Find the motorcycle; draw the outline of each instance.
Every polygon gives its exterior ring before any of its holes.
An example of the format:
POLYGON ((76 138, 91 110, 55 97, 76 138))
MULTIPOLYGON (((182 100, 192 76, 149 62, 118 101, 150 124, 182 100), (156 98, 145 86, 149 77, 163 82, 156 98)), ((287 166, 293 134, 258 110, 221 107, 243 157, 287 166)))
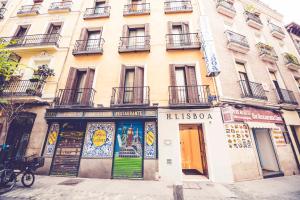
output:
POLYGON ((0 195, 7 192, 11 190, 15 187, 16 183, 18 180, 18 176, 22 175, 21 178, 21 182, 24 187, 31 187, 34 183, 35 179, 35 175, 34 173, 36 169, 43 166, 44 164, 44 158, 42 157, 38 157, 35 155, 31 155, 33 156, 24 157, 23 159, 15 160, 7 159, 9 160, 5 161, 1 169, 0 167, 0 195))

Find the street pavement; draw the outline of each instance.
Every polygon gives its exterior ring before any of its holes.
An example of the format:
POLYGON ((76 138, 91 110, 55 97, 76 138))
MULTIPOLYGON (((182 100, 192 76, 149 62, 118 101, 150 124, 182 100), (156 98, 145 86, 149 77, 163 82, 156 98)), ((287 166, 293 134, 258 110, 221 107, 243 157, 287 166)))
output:
MULTIPOLYGON (((121 180, 88 179, 76 178, 56 177, 42 176, 37 176, 36 181, 32 188, 23 188, 20 182, 14 190, 1 196, 0 200, 80 200, 82 199, 87 200, 91 199, 96 200, 173 200, 173 189, 172 185, 159 181, 121 180)), ((251 200, 257 199, 262 200, 300 200, 300 175, 296 176, 288 176, 269 179, 239 182, 232 184, 227 184, 213 183, 207 180, 195 181, 188 181, 183 183, 184 195, 185 200, 215 199, 228 200, 232 199, 251 200)))

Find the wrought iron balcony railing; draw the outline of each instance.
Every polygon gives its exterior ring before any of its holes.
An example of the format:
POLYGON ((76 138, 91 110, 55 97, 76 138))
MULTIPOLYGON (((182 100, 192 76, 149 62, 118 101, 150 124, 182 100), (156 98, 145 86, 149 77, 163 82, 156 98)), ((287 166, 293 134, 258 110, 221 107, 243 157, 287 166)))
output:
POLYGON ((298 103, 293 92, 289 90, 278 88, 277 90, 276 88, 278 100, 280 104, 285 103, 285 104, 289 104, 298 105, 298 103))
POLYGON ((5 8, 0 8, 0 19, 3 19, 4 17, 4 15, 7 9, 5 8))
POLYGON ((245 47, 250 48, 247 38, 243 35, 236 33, 232 31, 226 30, 228 31, 225 31, 228 41, 228 43, 235 43, 245 47))
POLYGON ((150 51, 150 36, 136 36, 132 37, 121 37, 120 39, 119 52, 127 52, 144 51, 150 51))
POLYGON ((172 105, 207 105, 211 104, 212 98, 213 98, 210 93, 210 90, 208 85, 187 85, 185 86, 169 86, 169 104, 172 105))
POLYGON ((264 89, 262 84, 248 81, 242 80, 240 80, 240 85, 243 93, 242 96, 245 97, 258 99, 267 100, 267 97, 264 89))
POLYGON ((200 39, 198 33, 185 33, 181 34, 167 34, 166 37, 167 48, 168 50, 175 49, 200 49, 201 45, 200 39))
POLYGON ((19 9, 17 13, 18 15, 33 14, 39 14, 40 5, 25 5, 23 6, 19 9))
POLYGON ((27 35, 20 37, 15 36, 11 37, 7 37, 1 38, 5 41, 9 43, 8 47, 22 47, 39 46, 50 45, 54 45, 58 47, 58 44, 60 40, 61 36, 58 34, 36 34, 34 35, 27 35))
POLYGON ((93 88, 80 88, 78 89, 60 89, 57 94, 54 101, 54 106, 93 106, 94 97, 96 92, 93 88))
POLYGON ((38 82, 33 82, 29 80, 12 80, 14 81, 9 81, 4 83, 4 85, 0 86, 0 96, 7 97, 29 96, 36 96, 41 97, 42 95, 42 91, 44 86, 44 82, 36 81, 38 82))
POLYGON ((138 4, 129 4, 124 6, 124 10, 123 13, 124 16, 131 15, 149 14, 150 14, 150 3, 140 3, 138 4))
POLYGON ((250 13, 252 12, 245 11, 245 13, 244 13, 246 17, 246 22, 251 21, 251 20, 254 21, 259 24, 263 25, 263 24, 259 16, 254 14, 255 13, 250 13))
POLYGON ((72 53, 74 54, 72 55, 89 54, 101 54, 103 53, 103 49, 104 39, 102 38, 98 39, 94 39, 82 40, 77 40, 76 42, 72 53))
POLYGON ((190 0, 172 0, 164 2, 164 8, 166 13, 175 12, 188 11, 192 11, 193 9, 192 5, 190 0))
POLYGON ((112 90, 111 102, 111 106, 129 106, 127 105, 134 106, 149 105, 150 103, 150 97, 149 99, 150 93, 150 89, 148 86, 144 86, 142 87, 114 87, 112 90))
POLYGON ((69 9, 70 10, 73 3, 72 1, 63 1, 61 2, 52 2, 49 7, 49 10, 65 10, 69 9))
POLYGON ((110 8, 112 7, 108 6, 100 6, 102 7, 87 8, 84 14, 84 19, 94 18, 109 17, 110 15, 110 8))
POLYGON ((216 5, 217 8, 220 6, 225 8, 234 12, 236 12, 235 7, 234 9, 234 5, 231 1, 223 0, 218 0, 217 4, 216 5))
POLYGON ((272 23, 269 23, 269 24, 271 28, 271 32, 275 31, 281 33, 281 34, 285 34, 282 28, 272 23))
POLYGON ((262 43, 259 43, 256 45, 259 51, 259 56, 266 56, 264 55, 268 56, 274 60, 278 60, 278 57, 273 47, 270 46, 262 43))

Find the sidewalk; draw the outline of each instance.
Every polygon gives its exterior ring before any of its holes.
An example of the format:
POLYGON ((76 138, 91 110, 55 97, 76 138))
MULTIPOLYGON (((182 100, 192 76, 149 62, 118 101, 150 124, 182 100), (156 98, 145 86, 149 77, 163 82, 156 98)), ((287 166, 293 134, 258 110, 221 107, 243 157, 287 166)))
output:
MULTIPOLYGON (((37 176, 36 182, 32 188, 24 188, 20 185, 12 191, 0 197, 1 200, 77 200, 99 200, 169 200, 173 199, 173 187, 163 182, 154 181, 126 180, 89 179, 60 177, 37 176)), ((290 176, 259 180, 240 182, 232 184, 223 184, 213 183, 207 180, 195 182, 194 181, 184 182, 183 187, 185 200, 227 200, 231 199, 252 200, 256 199, 261 200, 300 200, 300 175, 297 176, 290 176)))

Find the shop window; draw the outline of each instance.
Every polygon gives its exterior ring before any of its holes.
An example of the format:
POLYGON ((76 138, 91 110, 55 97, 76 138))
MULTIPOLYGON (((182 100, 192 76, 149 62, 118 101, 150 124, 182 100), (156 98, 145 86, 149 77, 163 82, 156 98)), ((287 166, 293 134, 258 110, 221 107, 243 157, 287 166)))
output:
POLYGON ((285 125, 280 125, 282 124, 278 125, 277 123, 278 128, 279 126, 281 130, 286 144, 290 144, 291 143, 289 133, 285 125))

